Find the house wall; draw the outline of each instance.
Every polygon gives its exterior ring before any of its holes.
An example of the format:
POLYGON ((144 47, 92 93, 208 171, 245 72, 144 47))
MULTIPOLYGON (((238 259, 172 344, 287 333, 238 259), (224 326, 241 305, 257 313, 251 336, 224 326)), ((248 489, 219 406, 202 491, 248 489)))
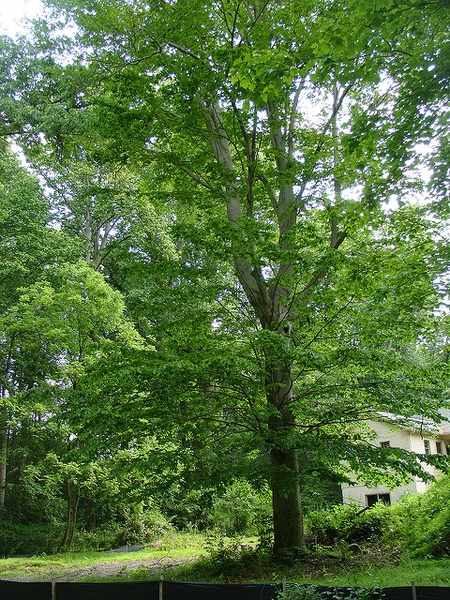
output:
MULTIPOLYGON (((445 441, 436 436, 434 436, 426 432, 423 433, 423 437, 419 432, 410 432, 411 446, 411 451, 418 453, 425 453, 425 448, 424 443, 427 439, 430 443, 431 454, 436 454, 436 440, 440 440, 442 442, 441 446, 443 454, 447 454, 447 447, 445 441)), ((427 490, 430 484, 415 477, 418 494, 427 490)), ((440 473, 437 469, 424 463, 423 469, 435 477, 439 477, 440 473)))
POLYGON ((413 450, 411 442, 411 435, 409 431, 392 425, 393 424, 382 422, 372 421, 368 423, 370 427, 376 434, 376 442, 379 446, 382 441, 389 441, 391 446, 401 448, 408 450, 413 450))
MULTIPOLYGON (((429 440, 432 454, 436 454, 436 447, 435 442, 438 437, 425 433, 423 438, 419 432, 409 431, 381 421, 373 421, 368 424, 377 436, 373 443, 379 445, 384 441, 389 441, 391 447, 396 447, 418 453, 424 453, 424 438, 429 440)), ((366 496, 372 494, 377 494, 390 493, 391 503, 397 502, 400 498, 406 494, 410 494, 423 493, 429 487, 428 483, 424 482, 418 478, 412 478, 410 482, 404 485, 391 489, 384 486, 370 487, 359 485, 355 480, 355 485, 342 484, 343 503, 356 503, 366 506, 366 496)), ((434 475, 438 475, 437 471, 431 467, 426 466, 425 469, 434 475)), ((443 444, 444 450, 445 453, 445 444, 443 444)))
POLYGON ((389 489, 383 486, 374 487, 358 486, 359 485, 351 486, 343 485, 342 488, 343 503, 346 504, 356 503, 366 507, 366 496, 372 494, 378 494, 389 493, 392 504, 399 501, 401 497, 407 494, 414 494, 418 493, 416 482, 414 481, 406 485, 400 486, 392 490, 389 489))

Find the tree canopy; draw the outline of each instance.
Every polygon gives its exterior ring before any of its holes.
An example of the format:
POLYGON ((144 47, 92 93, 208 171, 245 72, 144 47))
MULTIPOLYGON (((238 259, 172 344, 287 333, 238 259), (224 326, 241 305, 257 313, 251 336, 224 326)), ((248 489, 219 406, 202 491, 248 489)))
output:
MULTIPOLYGON (((271 487, 275 551, 279 554, 303 549, 302 506, 307 505, 308 483, 321 472, 343 476, 349 467, 369 479, 425 474, 417 456, 397 449, 379 449, 360 431, 366 421, 383 414, 439 420, 448 381, 448 348, 442 307, 447 297, 449 249, 446 237, 448 145, 445 88, 448 83, 448 32, 445 26, 446 2, 333 0, 157 0, 153 1, 47 0, 48 16, 36 22, 27 39, 1 41, 0 131, 15 140, 46 193, 21 169, 13 190, 27 214, 13 223, 13 240, 25 248, 5 262, 5 300, 16 327, 39 328, 49 366, 29 382, 54 380, 68 429, 92 458, 133 447, 147 470, 157 465, 188 489, 212 486, 238 475, 271 487), (45 227, 45 243, 32 244, 34 229, 45 227), (72 258, 61 260, 60 242, 72 258)), ((1 192, 1 210, 7 213, 10 191, 1 192)), ((40 363, 33 354, 19 353, 35 369, 40 363)), ((421 456, 421 462, 441 460, 433 456, 421 456)))

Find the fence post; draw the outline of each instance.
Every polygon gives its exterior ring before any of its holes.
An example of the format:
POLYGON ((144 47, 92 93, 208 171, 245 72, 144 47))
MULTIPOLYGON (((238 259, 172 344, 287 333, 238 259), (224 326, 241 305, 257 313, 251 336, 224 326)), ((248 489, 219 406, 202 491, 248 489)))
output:
POLYGON ((417 592, 415 582, 412 582, 411 586, 412 588, 412 600, 417 600, 417 592))
POLYGON ((51 600, 56 600, 56 585, 55 581, 52 581, 51 584, 51 600))
POLYGON ((284 576, 282 582, 282 589, 283 597, 285 593, 287 588, 286 577, 287 576, 284 576))
POLYGON ((160 576, 159 587, 159 600, 163 600, 163 587, 164 579, 163 575, 160 576))

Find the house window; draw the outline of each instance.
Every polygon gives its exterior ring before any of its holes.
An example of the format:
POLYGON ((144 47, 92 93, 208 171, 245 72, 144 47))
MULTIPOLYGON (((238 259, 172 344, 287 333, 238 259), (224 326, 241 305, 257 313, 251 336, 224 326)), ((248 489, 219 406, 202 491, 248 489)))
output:
POLYGON ((383 448, 389 448, 390 446, 390 441, 383 441, 380 443, 380 447, 383 448))
POLYGON ((428 440, 424 440, 424 446, 425 454, 429 455, 431 452, 430 441, 428 440))
POLYGON ((436 441, 436 452, 439 454, 443 454, 443 445, 441 441, 436 441))
POLYGON ((390 494, 388 493, 381 493, 379 494, 372 494, 366 495, 366 504, 369 508, 370 507, 374 505, 378 502, 380 501, 387 505, 391 504, 390 494))

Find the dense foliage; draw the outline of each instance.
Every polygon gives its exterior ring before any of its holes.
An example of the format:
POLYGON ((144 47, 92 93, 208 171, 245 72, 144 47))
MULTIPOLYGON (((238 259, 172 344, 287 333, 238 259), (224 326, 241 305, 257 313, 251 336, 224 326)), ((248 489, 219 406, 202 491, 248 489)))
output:
POLYGON ((443 457, 374 446, 366 422, 380 415, 422 416, 438 423, 448 388, 448 317, 442 308, 447 301, 449 248, 445 238, 447 154, 445 88, 447 84, 448 33, 445 26, 445 2, 333 0, 176 0, 47 0, 48 11, 23 40, 0 39, 0 135, 13 142, 28 166, 22 167, 6 142, 0 149, 0 516, 5 522, 46 524, 60 529, 60 548, 76 542, 76 528, 121 527, 131 535, 121 541, 146 540, 157 527, 220 527, 224 532, 257 531, 270 509, 275 551, 280 555, 304 551, 303 517, 324 502, 335 503, 337 485, 352 471, 363 481, 395 484, 412 476, 427 478, 426 463, 446 468, 443 457))
POLYGON ((424 495, 407 496, 393 506, 387 506, 381 503, 370 509, 363 509, 358 505, 339 505, 309 514, 307 520, 308 535, 311 543, 331 547, 338 542, 343 542, 356 547, 366 543, 379 544, 387 550, 399 549, 403 555, 416 556, 450 556, 450 475, 447 474, 432 485, 424 495))

